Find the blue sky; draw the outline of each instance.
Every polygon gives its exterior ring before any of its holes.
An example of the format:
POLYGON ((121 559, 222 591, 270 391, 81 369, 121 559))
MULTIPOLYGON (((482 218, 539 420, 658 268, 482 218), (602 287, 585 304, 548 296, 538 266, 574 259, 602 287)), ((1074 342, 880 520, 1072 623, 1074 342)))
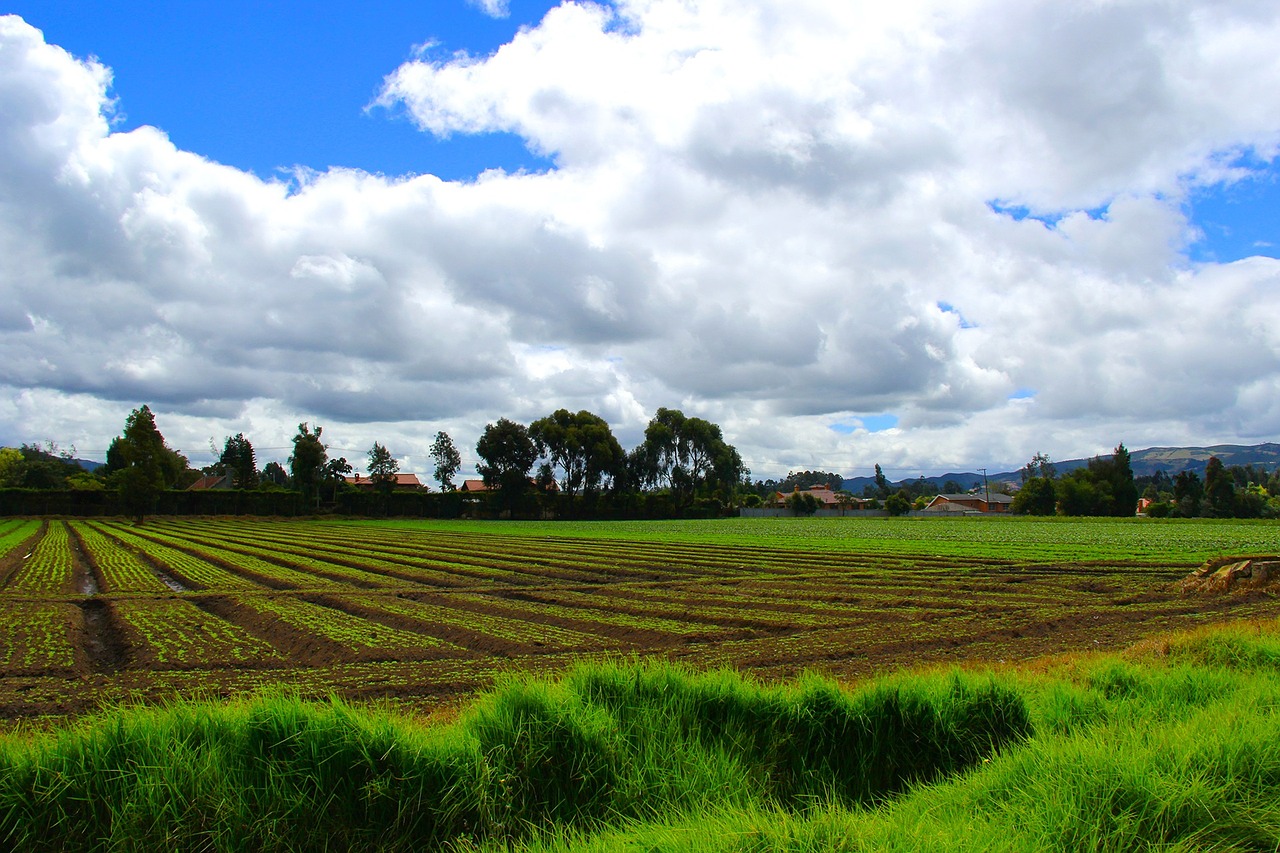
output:
POLYGON ((550 163, 528 152, 518 137, 501 133, 438 140, 416 128, 404 115, 385 108, 366 110, 387 74, 412 57, 417 46, 433 43, 426 56, 446 58, 458 50, 484 56, 509 40, 521 26, 537 23, 554 3, 549 0, 510 0, 507 17, 496 18, 461 0, 378 0, 360 3, 242 0, 183 2, 110 2, 104 0, 13 0, 7 8, 45 32, 46 39, 81 57, 95 55, 113 71, 122 131, 147 123, 165 130, 178 147, 268 178, 297 163, 321 171, 335 165, 388 174, 430 173, 446 179, 467 179, 489 167, 543 169, 550 163))
POLYGON ((1061 459, 1153 445, 1255 443, 1280 435, 1280 169, 1280 8, 1250 0, 1063 4, 1058 0, 871 2, 616 0, 613 5, 526 0, 380 2, 133 2, 12 0, 0 23, 0 444, 39 440, 103 449, 131 409, 146 401, 175 445, 196 456, 239 431, 264 448, 287 447, 299 421, 322 424, 336 449, 383 444, 417 472, 438 429, 470 449, 486 423, 505 416, 526 423, 561 407, 599 413, 631 447, 659 406, 716 421, 759 477, 807 468, 857 475, 880 463, 888 473, 1020 468, 1037 451, 1061 459), (311 175, 289 191, 263 181, 285 180, 296 165, 311 175), (117 133, 103 129, 114 97, 117 133))

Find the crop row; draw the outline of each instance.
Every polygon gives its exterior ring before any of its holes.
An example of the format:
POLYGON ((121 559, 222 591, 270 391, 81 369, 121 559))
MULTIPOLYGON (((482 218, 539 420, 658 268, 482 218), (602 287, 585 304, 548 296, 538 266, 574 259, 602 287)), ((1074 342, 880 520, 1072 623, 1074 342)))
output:
POLYGON ((64 521, 48 521, 44 534, 35 545, 30 554, 24 557, 21 567, 12 574, 4 592, 11 594, 41 594, 54 595, 74 592, 75 562, 68 529, 64 521))
POLYGON ((390 627, 336 608, 323 606, 290 596, 244 596, 239 598, 240 604, 258 614, 279 620, 299 632, 323 639, 356 654, 374 651, 419 651, 440 647, 445 644, 437 638, 390 627))
POLYGON ((69 671, 76 667, 77 650, 72 636, 81 622, 81 611, 74 604, 36 601, 0 601, 0 673, 6 674, 55 673, 69 671))
MULTIPOLYGON (((589 543, 571 541, 567 543, 484 534, 450 535, 431 530, 425 533, 356 523, 320 526, 289 538, 273 524, 239 525, 233 535, 242 541, 253 536, 263 543, 287 543, 289 547, 309 552, 325 551, 350 554, 356 542, 361 554, 377 554, 410 561, 416 565, 443 569, 473 580, 510 581, 524 585, 534 581, 597 582, 606 577, 625 579, 628 574, 647 575, 660 565, 668 576, 710 573, 742 569, 742 560, 726 560, 722 563, 691 556, 690 549, 665 548, 610 542, 603 548, 592 548, 589 543)), ((181 528, 201 532, 215 529, 216 522, 181 522, 181 528)))
POLYGON ((543 605, 541 612, 558 615, 567 618, 575 618, 580 622, 600 622, 626 628, 679 637, 702 634, 715 630, 714 626, 696 620, 695 614, 679 614, 680 618, 668 618, 637 612, 636 608, 618 607, 610 596, 570 590, 531 591, 530 596, 543 605))
POLYGON ((214 524, 184 521, 166 525, 165 531, 168 536, 182 539, 193 546, 220 547, 236 553, 249 554, 273 561, 307 567, 310 571, 339 581, 368 588, 410 584, 445 585, 449 586, 491 579, 506 572, 464 573, 450 571, 456 567, 432 562, 416 557, 393 555, 394 559, 379 559, 379 552, 371 550, 367 543, 322 543, 311 537, 290 536, 269 525, 240 525, 223 533, 214 524))
POLYGON ((277 589, 305 589, 337 586, 336 582, 329 577, 305 572, 250 554, 228 549, 214 542, 204 542, 175 535, 164 525, 153 525, 137 535, 141 539, 175 550, 180 550, 205 563, 224 567, 229 571, 257 584, 277 589))
POLYGON ((348 522, 345 526, 371 541, 397 543, 402 549, 408 541, 417 549, 428 549, 430 553, 483 561, 488 565, 505 564, 515 571, 570 580, 599 581, 606 577, 619 580, 641 579, 659 568, 670 577, 689 576, 705 577, 767 567, 772 561, 772 555, 741 548, 726 550, 704 544, 696 547, 647 542, 593 541, 582 539, 561 540, 553 537, 528 537, 506 534, 499 536, 483 533, 444 533, 431 529, 412 531, 402 528, 382 528, 362 522, 348 522))
POLYGON ((206 548, 215 549, 225 555, 227 559, 236 560, 244 556, 260 559, 265 562, 296 571, 305 576, 319 578, 321 582, 330 581, 365 588, 387 587, 393 583, 384 576, 361 569, 331 562, 297 549, 263 547, 224 537, 206 536, 197 540, 206 548))
POLYGON ((140 535, 121 523, 103 524, 99 529, 124 545, 134 548, 164 566, 166 572, 190 589, 227 591, 263 589, 262 585, 233 572, 148 536, 140 535))
POLYGON ((107 593, 120 592, 163 592, 168 588, 157 576, 152 568, 134 553, 108 537, 99 530, 83 522, 72 522, 72 526, 89 558, 97 568, 101 579, 101 592, 107 593))
POLYGON ((9 519, 0 524, 0 559, 4 559, 15 549, 40 530, 40 522, 29 519, 9 519))
MULTIPOLYGON (((527 620, 527 610, 498 614, 394 597, 370 596, 344 596, 346 600, 354 601, 373 611, 409 618, 428 626, 443 626, 472 632, 536 649, 551 648, 567 649, 599 646, 599 637, 579 631, 527 620)), ((458 599, 450 596, 450 603, 458 599)))
POLYGON ((205 612, 187 600, 167 598, 154 600, 122 599, 114 603, 115 613, 126 631, 131 646, 144 656, 146 665, 162 668, 215 667, 267 664, 284 660, 278 651, 265 641, 252 635, 239 626, 205 612))
MULTIPOLYGON (((393 567, 389 572, 412 582, 432 582, 432 574, 451 585, 496 582, 518 583, 526 580, 525 574, 508 564, 509 560, 489 562, 475 555, 462 556, 452 552, 443 553, 415 537, 397 536, 394 542, 375 536, 365 536, 362 531, 317 526, 316 530, 307 532, 306 539, 284 537, 276 530, 257 528, 258 541, 297 552, 320 555, 329 558, 337 556, 361 566, 393 567)), ((206 528, 199 522, 177 523, 174 529, 188 531, 195 538, 205 535, 206 528)), ((238 527, 236 535, 242 539, 253 536, 251 526, 238 527)))

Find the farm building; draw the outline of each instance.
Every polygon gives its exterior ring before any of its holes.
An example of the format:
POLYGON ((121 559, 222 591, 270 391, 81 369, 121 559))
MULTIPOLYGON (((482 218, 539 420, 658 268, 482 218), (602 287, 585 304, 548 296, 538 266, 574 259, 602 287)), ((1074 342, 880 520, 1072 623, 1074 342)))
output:
POLYGON ((999 513, 1008 512, 1013 501, 1012 497, 1002 494, 979 495, 969 494, 937 495, 922 511, 940 513, 950 512, 955 513, 999 513))
POLYGON ((802 490, 798 489, 790 493, 777 491, 767 505, 773 507, 782 507, 793 494, 812 495, 821 509, 862 508, 871 501, 867 499, 855 498, 845 493, 832 490, 829 485, 821 485, 802 490))
MULTIPOLYGON (((482 479, 465 479, 458 491, 467 492, 483 492, 498 491, 500 487, 489 488, 482 479)), ((559 490, 558 484, 553 481, 546 487, 545 491, 555 492, 559 490)), ((531 488, 539 488, 538 483, 532 478, 526 480, 531 488)))
MULTIPOLYGON (((394 475, 395 479, 393 490, 400 491, 408 491, 421 490, 425 488, 414 473, 398 473, 394 475)), ((374 482, 370 477, 358 474, 342 477, 347 484, 362 490, 373 490, 374 482)))
POLYGON ((229 490, 233 488, 232 478, 231 475, 205 475, 186 488, 190 491, 229 490))

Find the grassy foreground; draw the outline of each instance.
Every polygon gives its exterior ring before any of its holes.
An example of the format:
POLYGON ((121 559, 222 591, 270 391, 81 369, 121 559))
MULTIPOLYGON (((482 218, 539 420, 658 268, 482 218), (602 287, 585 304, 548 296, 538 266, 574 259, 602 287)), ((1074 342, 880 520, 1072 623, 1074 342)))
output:
POLYGON ((764 687, 729 673, 693 674, 660 664, 580 667, 558 682, 511 682, 484 696, 456 720, 438 725, 336 702, 316 706, 277 696, 231 705, 180 704, 164 709, 119 710, 58 733, 0 740, 0 848, 30 850, 487 850, 602 851, 1275 849, 1280 842, 1280 639, 1274 624, 1248 623, 1151 641, 1120 656, 1080 659, 1004 673, 903 674, 848 692, 815 677, 780 687, 764 687))

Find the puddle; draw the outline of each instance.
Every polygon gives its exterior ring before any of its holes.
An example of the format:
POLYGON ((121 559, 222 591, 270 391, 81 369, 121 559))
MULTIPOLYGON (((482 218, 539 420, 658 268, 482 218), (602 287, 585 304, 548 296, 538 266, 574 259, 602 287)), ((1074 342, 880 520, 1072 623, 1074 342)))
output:
POLYGON ((153 569, 155 576, 170 589, 175 592, 185 592, 189 589, 183 584, 174 578, 158 570, 153 569))

